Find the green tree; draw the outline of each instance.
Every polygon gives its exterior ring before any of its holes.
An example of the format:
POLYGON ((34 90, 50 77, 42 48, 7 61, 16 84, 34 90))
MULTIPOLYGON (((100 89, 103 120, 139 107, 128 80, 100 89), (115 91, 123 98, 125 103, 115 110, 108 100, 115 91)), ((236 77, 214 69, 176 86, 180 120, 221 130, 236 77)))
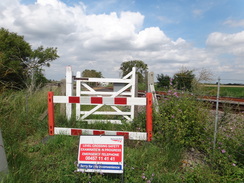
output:
POLYGON ((162 74, 158 74, 157 76, 158 84, 157 82, 158 87, 162 87, 169 88, 170 84, 170 80, 171 78, 167 75, 162 74))
POLYGON ((101 72, 95 70, 91 70, 87 69, 82 72, 82 77, 97 78, 102 78, 103 77, 101 72))
POLYGON ((24 70, 25 70, 27 66, 22 62, 26 60, 27 60, 30 55, 32 51, 30 44, 25 41, 23 36, 20 36, 15 33, 12 33, 7 30, 1 27, 0 32, 0 85, 1 83, 0 88, 2 89, 6 87, 9 88, 17 88, 15 89, 23 88, 25 85, 24 81, 26 80, 26 76, 24 70))
POLYGON ((0 30, 0 89, 6 88, 19 89, 26 87, 29 87, 31 90, 35 88, 38 83, 37 81, 44 81, 43 77, 45 78, 43 74, 43 66, 50 66, 50 62, 58 58, 57 52, 57 48, 48 48, 44 49, 42 45, 33 51, 30 44, 25 41, 23 36, 20 36, 15 33, 10 32, 2 27, 0 30))
POLYGON ((122 77, 127 75, 127 74, 131 72, 133 67, 136 67, 136 72, 138 76, 138 83, 143 83, 145 80, 145 73, 148 69, 147 63, 146 65, 143 61, 139 60, 133 60, 131 61, 127 61, 122 63, 120 67, 120 69, 122 72, 122 77))
POLYGON ((195 76, 193 73, 194 72, 193 70, 189 70, 186 68, 182 68, 178 73, 174 74, 173 80, 173 84, 175 85, 178 90, 186 90, 191 91, 192 89, 192 84, 194 80, 195 76))
MULTIPOLYGON (((82 77, 97 78, 103 78, 101 71, 100 73, 99 71, 86 69, 86 71, 85 69, 82 73, 82 77)), ((91 86, 94 86, 98 84, 96 83, 87 83, 91 86)))
POLYGON ((33 50, 29 57, 23 63, 26 65, 25 74, 26 75, 28 79, 26 83, 27 83, 27 87, 28 85, 31 92, 32 91, 39 85, 43 84, 46 80, 43 74, 43 66, 50 67, 50 62, 58 58, 59 57, 57 54, 57 48, 48 48, 44 49, 43 46, 41 46, 34 50, 33 50))

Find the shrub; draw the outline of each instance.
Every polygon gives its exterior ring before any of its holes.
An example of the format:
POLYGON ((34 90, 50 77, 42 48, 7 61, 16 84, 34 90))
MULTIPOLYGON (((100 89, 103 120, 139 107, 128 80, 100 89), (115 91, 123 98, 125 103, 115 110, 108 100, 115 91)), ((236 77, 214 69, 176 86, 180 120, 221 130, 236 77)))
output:
POLYGON ((154 128, 155 138, 160 141, 180 144, 186 147, 192 147, 199 146, 203 137, 205 132, 204 127, 207 122, 206 113, 203 104, 196 100, 196 99, 192 94, 184 93, 183 92, 179 93, 173 90, 169 90, 166 97, 159 101, 159 113, 155 115, 154 128))

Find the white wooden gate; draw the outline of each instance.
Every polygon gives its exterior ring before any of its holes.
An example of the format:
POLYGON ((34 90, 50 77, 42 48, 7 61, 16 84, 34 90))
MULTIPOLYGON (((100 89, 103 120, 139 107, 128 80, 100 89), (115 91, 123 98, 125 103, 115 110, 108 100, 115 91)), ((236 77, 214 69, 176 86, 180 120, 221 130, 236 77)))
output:
MULTIPOLYGON (((136 70, 135 66, 130 73, 129 73, 121 79, 111 78, 87 78, 81 77, 81 72, 77 72, 75 77, 71 78, 72 76, 72 71, 69 65, 66 69, 66 96, 72 96, 73 86, 73 81, 76 81, 76 96, 78 97, 82 96, 83 98, 89 97, 87 99, 90 102, 83 103, 82 105, 93 105, 92 109, 88 111, 82 111, 81 108, 82 108, 81 104, 79 103, 76 104, 76 119, 78 120, 87 121, 91 123, 97 121, 109 121, 113 123, 121 123, 121 120, 103 120, 87 119, 91 115, 119 115, 124 117, 128 122, 133 121, 135 109, 135 105, 145 105, 144 100, 141 104, 137 102, 133 102, 134 98, 136 100, 136 70), (97 91, 89 85, 91 83, 109 83, 114 85, 117 84, 122 84, 123 86, 116 91, 97 91), (107 104, 105 103, 110 103, 111 111, 98 111, 103 106, 107 104), (121 106, 127 106, 127 110, 129 107, 129 111, 123 111, 121 108, 117 107, 118 103, 114 103, 113 106, 114 98, 118 101, 121 106), (131 102, 125 102, 125 97, 129 97, 131 102), (82 86, 86 89, 81 92, 81 86, 82 86), (102 100, 106 99, 106 102, 102 102, 102 100)), ((66 114, 68 119, 70 119, 72 110, 71 104, 66 105, 66 114)))

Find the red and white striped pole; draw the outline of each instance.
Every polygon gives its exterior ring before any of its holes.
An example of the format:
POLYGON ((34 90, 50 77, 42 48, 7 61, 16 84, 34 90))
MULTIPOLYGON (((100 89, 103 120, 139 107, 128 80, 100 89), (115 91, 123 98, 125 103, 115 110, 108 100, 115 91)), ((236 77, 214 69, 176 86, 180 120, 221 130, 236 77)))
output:
POLYGON ((147 141, 151 141, 152 139, 152 125, 153 127, 152 119, 153 115, 152 117, 152 103, 153 105, 152 98, 152 93, 147 93, 146 96, 147 100, 146 107, 146 127, 147 137, 147 141))
POLYGON ((55 125, 54 120, 54 110, 53 95, 54 95, 53 92, 48 92, 48 121, 49 131, 49 135, 52 135, 53 137, 54 133, 54 129, 55 125))

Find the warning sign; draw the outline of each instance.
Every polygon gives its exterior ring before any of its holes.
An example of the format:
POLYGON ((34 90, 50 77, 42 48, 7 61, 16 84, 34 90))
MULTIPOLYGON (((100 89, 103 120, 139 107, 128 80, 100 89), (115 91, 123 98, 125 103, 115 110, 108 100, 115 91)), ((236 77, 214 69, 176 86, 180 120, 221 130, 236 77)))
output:
POLYGON ((122 136, 80 136, 80 140, 78 154, 78 171, 92 172, 113 173, 123 173, 123 157, 124 141, 124 137, 122 136))

